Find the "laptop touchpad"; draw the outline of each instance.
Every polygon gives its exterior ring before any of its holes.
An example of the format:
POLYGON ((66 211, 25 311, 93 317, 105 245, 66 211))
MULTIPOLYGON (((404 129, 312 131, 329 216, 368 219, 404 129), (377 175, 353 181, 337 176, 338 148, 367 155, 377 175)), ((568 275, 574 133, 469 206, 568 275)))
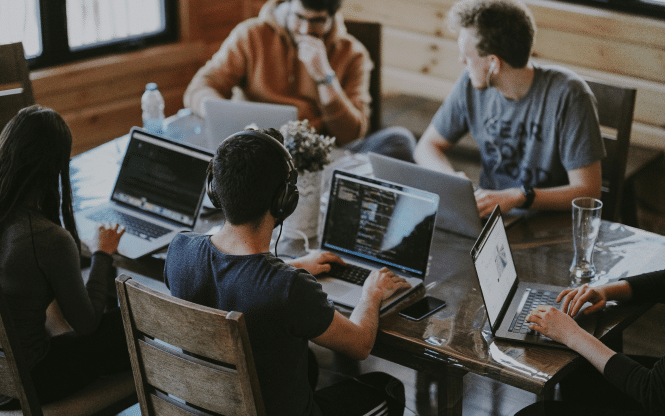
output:
POLYGON ((350 284, 346 284, 346 282, 339 281, 335 279, 322 277, 324 278, 316 278, 322 285, 323 291, 328 294, 328 295, 337 299, 341 298, 349 292, 357 288, 350 284))

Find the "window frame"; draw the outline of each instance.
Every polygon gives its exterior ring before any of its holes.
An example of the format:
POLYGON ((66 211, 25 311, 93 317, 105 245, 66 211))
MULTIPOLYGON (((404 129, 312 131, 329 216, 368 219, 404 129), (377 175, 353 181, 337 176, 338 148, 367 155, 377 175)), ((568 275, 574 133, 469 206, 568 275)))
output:
POLYGON ((164 0, 165 29, 162 33, 144 35, 132 38, 103 43, 99 45, 70 50, 68 42, 67 31, 66 0, 39 0, 39 5, 42 51, 41 55, 27 59, 30 69, 39 69, 101 56, 138 50, 155 45, 176 42, 179 37, 178 0, 164 0))

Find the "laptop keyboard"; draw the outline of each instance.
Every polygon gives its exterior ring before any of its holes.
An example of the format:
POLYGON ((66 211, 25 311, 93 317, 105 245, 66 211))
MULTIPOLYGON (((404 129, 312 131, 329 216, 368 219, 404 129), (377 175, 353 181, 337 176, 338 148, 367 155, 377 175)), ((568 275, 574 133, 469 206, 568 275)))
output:
POLYGON ((171 231, 171 230, 113 209, 111 208, 91 213, 87 218, 102 223, 117 223, 124 227, 127 233, 131 234, 149 241, 162 236, 171 231))
POLYGON ((526 322, 525 320, 528 314, 539 305, 553 306, 554 307, 559 308, 560 304, 555 301, 559 293, 534 289, 527 289, 528 295, 525 300, 523 299, 520 306, 515 314, 514 318, 508 330, 509 332, 525 334, 537 334, 537 332, 529 329, 530 323, 526 322))
POLYGON ((362 286, 367 278, 371 272, 371 270, 358 266, 350 264, 344 265, 337 263, 331 263, 331 270, 327 274, 338 279, 362 286))

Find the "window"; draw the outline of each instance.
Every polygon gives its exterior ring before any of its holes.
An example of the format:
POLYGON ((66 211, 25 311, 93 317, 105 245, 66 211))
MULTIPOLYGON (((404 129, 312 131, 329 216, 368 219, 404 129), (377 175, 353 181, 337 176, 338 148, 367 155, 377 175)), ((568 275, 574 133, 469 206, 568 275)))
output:
POLYGON ((564 1, 592 6, 614 10, 644 16, 665 19, 665 0, 564 0, 564 1))
POLYGON ((22 42, 31 68, 39 68, 110 53, 136 49, 149 45, 177 40, 177 0, 0 0, 0 43, 22 42))

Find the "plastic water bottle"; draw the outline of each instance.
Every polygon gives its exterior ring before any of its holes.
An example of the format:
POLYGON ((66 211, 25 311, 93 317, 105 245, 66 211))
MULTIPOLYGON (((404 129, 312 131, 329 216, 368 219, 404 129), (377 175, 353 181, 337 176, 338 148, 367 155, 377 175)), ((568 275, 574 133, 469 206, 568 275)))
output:
POLYGON ((163 133, 164 111, 164 99, 159 91, 156 83, 148 83, 142 96, 141 101, 143 128, 152 133, 163 133))

